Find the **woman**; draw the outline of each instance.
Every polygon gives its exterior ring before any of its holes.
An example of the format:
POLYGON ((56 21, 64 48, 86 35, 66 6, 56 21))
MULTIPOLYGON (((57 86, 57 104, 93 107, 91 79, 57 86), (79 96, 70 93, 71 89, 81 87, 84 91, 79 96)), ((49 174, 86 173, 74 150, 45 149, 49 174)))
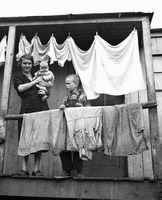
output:
MULTIPOLYGON (((20 114, 27 113, 49 110, 48 104, 46 100, 44 101, 41 100, 41 95, 38 94, 38 89, 36 86, 42 79, 42 77, 38 77, 38 78, 33 80, 34 74, 31 73, 31 71, 34 61, 32 56, 27 54, 24 54, 20 59, 18 63, 18 64, 21 68, 21 73, 15 76, 14 79, 14 87, 16 90, 19 97, 20 95, 21 101, 21 105, 20 114)), ((34 170, 32 174, 34 176, 42 176, 42 174, 40 170, 41 152, 41 151, 34 153, 34 162, 35 160, 34 170)), ((18 175, 27 176, 29 175, 28 168, 28 157, 30 156, 26 156, 22 157, 22 169, 16 174, 18 175)), ((18 120, 18 127, 19 137, 17 138, 20 138, 20 134, 22 122, 22 120, 18 120)))

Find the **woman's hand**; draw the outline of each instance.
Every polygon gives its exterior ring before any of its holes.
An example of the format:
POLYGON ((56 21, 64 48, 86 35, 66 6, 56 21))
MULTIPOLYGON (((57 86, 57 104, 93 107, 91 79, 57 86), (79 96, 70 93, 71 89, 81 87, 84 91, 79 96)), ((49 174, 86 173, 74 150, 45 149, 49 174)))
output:
POLYGON ((38 76, 40 77, 38 77, 32 81, 36 82, 34 83, 36 84, 40 83, 42 81, 42 77, 38 76))

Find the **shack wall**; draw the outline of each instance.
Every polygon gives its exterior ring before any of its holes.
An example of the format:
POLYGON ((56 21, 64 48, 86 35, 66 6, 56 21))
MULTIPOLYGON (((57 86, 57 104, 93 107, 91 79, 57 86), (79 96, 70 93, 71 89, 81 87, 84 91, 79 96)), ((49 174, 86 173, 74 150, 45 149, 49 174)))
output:
POLYGON ((162 30, 159 30, 158 33, 156 33, 152 32, 151 37, 152 51, 153 65, 154 69, 155 83, 156 94, 158 107, 158 113, 159 129, 160 145, 160 149, 159 153, 160 161, 159 160, 160 165, 159 169, 159 173, 160 179, 162 176, 162 30))

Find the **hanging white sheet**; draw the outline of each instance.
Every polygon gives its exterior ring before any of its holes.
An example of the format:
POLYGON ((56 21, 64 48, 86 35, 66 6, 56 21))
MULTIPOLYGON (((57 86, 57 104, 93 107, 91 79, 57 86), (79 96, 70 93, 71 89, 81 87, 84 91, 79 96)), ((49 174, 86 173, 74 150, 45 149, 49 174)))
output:
POLYGON ((108 43, 100 37, 96 35, 95 37, 96 45, 97 63, 96 80, 95 92, 100 94, 103 93, 113 95, 122 95, 143 89, 145 89, 145 84, 143 76, 142 69, 140 61, 139 52, 137 32, 135 29, 130 34, 124 41, 117 45, 113 46, 108 43))

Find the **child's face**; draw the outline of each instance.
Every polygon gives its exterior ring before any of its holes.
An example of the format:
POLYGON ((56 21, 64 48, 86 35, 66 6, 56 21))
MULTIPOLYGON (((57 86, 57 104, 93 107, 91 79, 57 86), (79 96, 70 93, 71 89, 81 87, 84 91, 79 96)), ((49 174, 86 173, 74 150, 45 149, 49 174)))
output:
POLYGON ((40 63, 40 70, 44 72, 48 71, 49 67, 48 66, 46 63, 40 63))
POLYGON ((66 87, 68 92, 72 92, 76 90, 77 90, 78 84, 74 81, 72 77, 68 77, 70 78, 66 78, 65 83, 66 87))

